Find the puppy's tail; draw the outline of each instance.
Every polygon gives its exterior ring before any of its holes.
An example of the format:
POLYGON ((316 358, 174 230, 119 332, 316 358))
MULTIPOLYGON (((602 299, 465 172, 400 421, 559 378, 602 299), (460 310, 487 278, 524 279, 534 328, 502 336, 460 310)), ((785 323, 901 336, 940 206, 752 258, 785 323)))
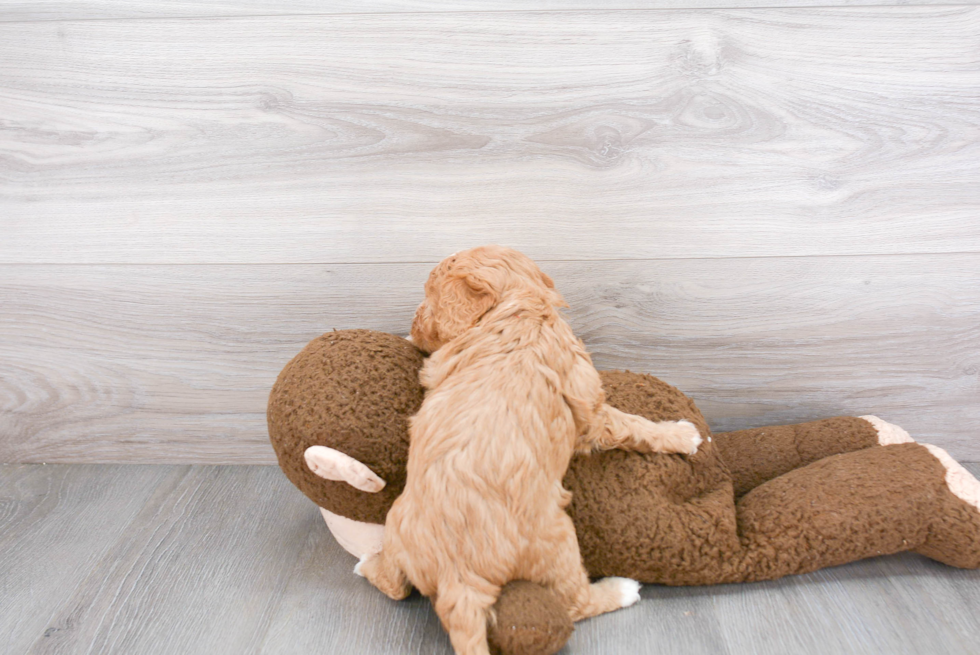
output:
POLYGON ((489 647, 487 641, 487 621, 495 622, 495 616, 491 608, 499 596, 500 588, 482 580, 469 585, 458 579, 440 580, 437 597, 435 599, 435 610, 449 636, 455 652, 459 655, 489 655, 489 647))

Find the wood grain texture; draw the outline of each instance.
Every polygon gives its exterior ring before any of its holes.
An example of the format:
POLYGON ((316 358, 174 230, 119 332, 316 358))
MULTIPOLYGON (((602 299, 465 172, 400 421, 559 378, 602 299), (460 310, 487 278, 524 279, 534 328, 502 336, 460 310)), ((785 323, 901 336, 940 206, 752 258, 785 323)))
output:
MULTIPOLYGON (((201 266, 7 266, 0 268, 0 444, 0 461, 86 461, 274 463, 266 433, 266 398, 279 371, 309 340, 330 329, 363 328, 406 334, 431 264, 381 265, 201 266)), ((660 376, 694 398, 716 431, 796 422, 831 416, 874 413, 909 430, 915 438, 947 448, 958 460, 980 460, 980 352, 980 255, 948 255, 601 262, 550 262, 543 265, 570 303, 569 320, 591 351, 598 368, 627 368, 660 376)))
POLYGON ((44 22, 0 24, 0 217, 0 263, 307 263, 432 261, 467 244, 505 241, 538 259, 621 259, 980 251, 980 110, 980 9, 956 6, 741 10, 390 14, 188 20, 44 22))
POLYGON ((157 487, 170 485, 179 474, 174 467, 23 466, 3 465, 0 469, 0 628, 0 649, 5 653, 25 653, 36 639, 51 637, 59 628, 51 625, 50 620, 57 607, 68 599, 76 586, 83 585, 90 570, 111 552, 114 543, 125 535, 132 522, 157 487))
POLYGON ((975 571, 957 571, 912 554, 872 559, 771 582, 691 588, 644 586, 639 610, 631 613, 627 610, 600 617, 601 625, 590 622, 577 625, 570 651, 595 653, 662 652, 780 655, 787 653, 836 653, 854 655, 869 653, 973 653, 980 624, 972 610, 980 600, 980 575, 975 571))
MULTIPOLYGON (((222 17, 386 13, 478 12, 628 10, 647 10, 691 8, 846 6, 883 5, 882 0, 451 0, 244 0, 237 2, 218 0, 191 2, 184 0, 162 0, 135 3, 122 0, 35 0, 29 3, 17 0, 0 0, 0 22, 16 21, 168 18, 191 17, 203 18, 222 17)), ((974 5, 978 0, 957 0, 951 3, 940 0, 903 0, 895 4, 910 5, 974 5)))
MULTIPOLYGON (((3 643, 9 652, 167 655, 178 652, 190 655, 325 653, 340 655, 386 655, 451 653, 449 642, 427 600, 415 595, 402 602, 392 602, 351 571, 356 561, 334 542, 312 504, 274 467, 16 466, 0 466, 0 507, 13 509, 0 517, 0 541, 32 545, 0 558, 1 603, 0 634, 17 636, 3 643), (72 510, 46 512, 31 508, 71 506, 72 510)), ((668 652, 770 655, 839 653, 861 655, 973 654, 980 636, 980 572, 948 568, 919 556, 899 554, 770 582, 690 588, 644 586, 639 605, 577 624, 566 652, 583 654, 668 652)))
POLYGON ((298 554, 304 550, 310 527, 310 503, 288 484, 277 467, 186 467, 178 484, 157 490, 109 554, 98 563, 70 597, 50 615, 48 635, 40 635, 27 652, 32 653, 257 653, 274 610, 278 607, 298 554))

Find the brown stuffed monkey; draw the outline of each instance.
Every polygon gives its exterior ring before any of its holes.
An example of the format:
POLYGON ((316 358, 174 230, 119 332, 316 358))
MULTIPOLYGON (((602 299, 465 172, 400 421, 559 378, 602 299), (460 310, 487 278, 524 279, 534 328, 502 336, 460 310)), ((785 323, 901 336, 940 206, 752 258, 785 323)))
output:
MULTIPOLYGON (((574 494, 567 510, 574 521, 586 569, 592 577, 623 576, 646 583, 697 585, 771 579, 884 554, 913 551, 956 567, 980 568, 980 482, 939 448, 915 443, 903 430, 874 417, 846 417, 712 435, 696 405, 677 389, 649 375, 610 370, 601 374, 609 405, 657 421, 686 419, 697 425, 705 441, 694 456, 607 451, 574 457, 563 483, 574 494)), ((330 332, 312 341, 282 370, 269 398, 268 428, 280 465, 288 478, 318 506, 339 543, 358 557, 380 547, 386 511, 404 487, 408 449, 408 418, 418 410, 424 394, 417 377, 425 355, 403 338, 366 330, 330 332)), ((492 648, 510 655, 553 653, 563 646, 573 628, 549 590, 516 581, 505 587, 495 608, 498 620, 488 633, 492 648)))

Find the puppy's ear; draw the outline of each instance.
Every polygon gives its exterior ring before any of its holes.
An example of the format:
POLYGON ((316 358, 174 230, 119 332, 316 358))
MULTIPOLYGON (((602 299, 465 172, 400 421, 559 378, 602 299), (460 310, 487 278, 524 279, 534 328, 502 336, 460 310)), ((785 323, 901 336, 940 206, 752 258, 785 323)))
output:
POLYGON ((476 272, 465 267, 460 267, 448 274, 439 295, 440 324, 439 333, 445 333, 447 340, 453 338, 478 322, 480 318, 498 302, 499 296, 492 281, 486 277, 485 271, 476 272))

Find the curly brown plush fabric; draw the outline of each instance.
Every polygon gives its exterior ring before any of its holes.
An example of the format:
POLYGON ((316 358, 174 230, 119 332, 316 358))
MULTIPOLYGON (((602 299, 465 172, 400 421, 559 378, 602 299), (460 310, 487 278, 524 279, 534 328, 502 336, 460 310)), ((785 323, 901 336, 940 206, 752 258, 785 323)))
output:
POLYGON ((267 415, 269 433, 280 466, 288 478, 317 505, 337 514, 359 521, 383 524, 388 509, 404 488, 408 453, 408 419, 419 410, 424 391, 417 379, 424 355, 408 341, 393 335, 366 330, 346 330, 327 333, 313 340, 289 362, 280 374, 271 392, 267 415), (311 445, 329 446, 365 463, 387 483, 381 492, 372 494, 360 491, 343 482, 325 480, 312 473, 305 463, 304 452, 311 445))
POLYGON ((743 547, 739 557, 734 559, 727 577, 732 581, 769 579, 833 566, 872 556, 915 550, 947 564, 969 568, 980 568, 980 513, 952 494, 945 483, 945 467, 923 446, 911 442, 830 456, 769 481, 748 493, 736 506, 743 547), (931 541, 937 546, 930 551, 931 541))
POLYGON ((711 434, 701 413, 688 398, 673 387, 651 376, 608 370, 602 374, 608 402, 622 411, 638 414, 655 421, 687 419, 697 425, 705 441, 694 456, 631 453, 615 450, 574 457, 563 484, 572 492, 572 503, 567 509, 574 522, 586 568, 592 576, 623 575, 620 571, 630 570, 630 577, 646 582, 683 577, 683 563, 718 561, 738 547, 731 478, 713 443, 706 440, 711 434))
POLYGON ((720 455, 732 475, 735 494, 738 498, 765 482, 788 472, 832 455, 858 450, 877 445, 877 432, 869 422, 856 417, 837 417, 803 424, 775 426, 726 433, 715 442, 720 455))
MULTIPOLYGON (((860 418, 840 417, 791 426, 774 426, 719 435, 704 444, 694 456, 650 455, 612 451, 574 458, 564 482, 573 495, 568 511, 574 520, 587 570, 594 576, 622 575, 645 582, 672 585, 698 585, 771 579, 885 554, 914 550, 949 564, 972 568, 980 567, 980 512, 952 494, 945 483, 945 467, 923 446, 913 443, 878 447, 875 428, 860 418)), ((608 371, 602 374, 609 404, 656 421, 686 418, 697 424, 706 438, 710 434, 699 411, 681 392, 652 376, 608 371)))
POLYGON ((503 587, 499 600, 495 605, 496 621, 488 627, 488 639, 493 655, 551 655, 562 648, 575 628, 567 613, 551 592, 536 584, 525 581, 513 581, 503 587))

